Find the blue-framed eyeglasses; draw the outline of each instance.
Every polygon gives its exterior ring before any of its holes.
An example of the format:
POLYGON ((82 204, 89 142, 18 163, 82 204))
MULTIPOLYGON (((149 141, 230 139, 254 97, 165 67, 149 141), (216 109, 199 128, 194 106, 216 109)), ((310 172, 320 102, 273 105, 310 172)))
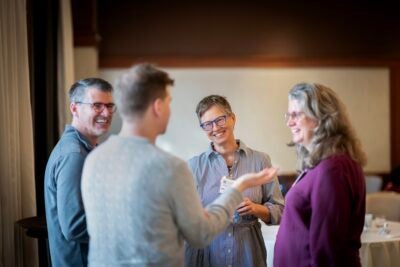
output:
POLYGON ((294 120, 296 121, 300 119, 303 114, 304 116, 304 112, 301 111, 299 112, 285 113, 284 115, 286 124, 289 120, 294 120))
POLYGON ((211 121, 207 121, 200 124, 200 127, 205 131, 211 131, 213 128, 213 124, 220 127, 221 126, 225 125, 226 121, 227 115, 223 115, 221 116, 220 116, 211 121))
POLYGON ((97 113, 101 113, 106 107, 107 109, 110 113, 114 113, 116 110, 116 105, 113 103, 105 103, 97 102, 93 103, 79 102, 74 102, 77 104, 85 104, 90 105, 93 110, 97 113))

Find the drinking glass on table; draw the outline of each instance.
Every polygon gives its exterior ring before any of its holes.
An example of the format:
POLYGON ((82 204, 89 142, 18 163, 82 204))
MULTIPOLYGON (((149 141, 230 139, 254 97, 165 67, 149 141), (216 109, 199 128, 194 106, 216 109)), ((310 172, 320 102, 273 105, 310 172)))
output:
POLYGON ((375 222, 375 226, 378 228, 382 228, 384 225, 386 221, 386 219, 384 215, 376 215, 374 222, 375 222))
POLYGON ((366 213, 368 214, 365 214, 364 230, 366 230, 366 231, 372 226, 372 222, 373 216, 371 213, 366 213))

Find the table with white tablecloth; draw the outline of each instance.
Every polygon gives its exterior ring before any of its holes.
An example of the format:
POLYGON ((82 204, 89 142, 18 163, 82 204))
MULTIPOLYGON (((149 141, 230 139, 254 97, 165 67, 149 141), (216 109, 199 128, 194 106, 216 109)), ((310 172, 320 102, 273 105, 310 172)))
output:
POLYGON ((266 225, 263 223, 261 223, 262 227, 261 229, 265 244, 267 253, 267 267, 271 267, 273 266, 274 246, 275 245, 276 237, 279 227, 279 225, 266 225))
MULTIPOLYGON (((388 228, 391 232, 388 234, 379 234, 379 229, 374 226, 363 232, 361 237, 362 245, 360 249, 360 253, 361 263, 363 267, 400 267, 400 222, 388 222, 388 228)), ((273 262, 274 248, 276 237, 279 227, 280 226, 269 226, 262 223, 262 231, 267 251, 267 267, 273 267, 273 262)))

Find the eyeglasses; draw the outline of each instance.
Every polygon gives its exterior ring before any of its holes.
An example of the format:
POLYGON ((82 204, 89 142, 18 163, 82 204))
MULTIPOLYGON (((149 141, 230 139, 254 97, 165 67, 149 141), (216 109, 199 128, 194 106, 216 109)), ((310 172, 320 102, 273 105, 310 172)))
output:
POLYGON ((221 126, 225 125, 226 121, 227 115, 223 115, 221 116, 220 116, 211 121, 207 121, 200 124, 201 128, 205 131, 211 131, 213 128, 213 124, 220 127, 221 126))
POLYGON ((301 117, 305 113, 301 111, 299 112, 285 113, 284 116, 285 118, 285 120, 286 124, 289 120, 293 120, 298 121, 301 117))
POLYGON ((106 103, 108 104, 98 102, 92 103, 78 102, 74 102, 77 104, 85 104, 90 105, 93 110, 97 113, 101 113, 104 109, 104 108, 108 108, 107 109, 110 113, 114 113, 116 110, 116 105, 113 103, 106 103))

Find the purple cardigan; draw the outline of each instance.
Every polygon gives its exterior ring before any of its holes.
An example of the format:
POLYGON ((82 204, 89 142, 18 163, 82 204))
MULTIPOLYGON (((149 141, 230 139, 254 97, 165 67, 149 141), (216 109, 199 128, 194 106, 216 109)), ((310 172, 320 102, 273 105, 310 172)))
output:
POLYGON ((286 203, 275 246, 274 257, 274 267, 307 266, 361 266, 359 255, 361 244, 360 238, 363 228, 365 212, 365 181, 361 167, 347 155, 335 155, 323 160, 314 168, 307 171, 290 190, 286 196, 286 203))

